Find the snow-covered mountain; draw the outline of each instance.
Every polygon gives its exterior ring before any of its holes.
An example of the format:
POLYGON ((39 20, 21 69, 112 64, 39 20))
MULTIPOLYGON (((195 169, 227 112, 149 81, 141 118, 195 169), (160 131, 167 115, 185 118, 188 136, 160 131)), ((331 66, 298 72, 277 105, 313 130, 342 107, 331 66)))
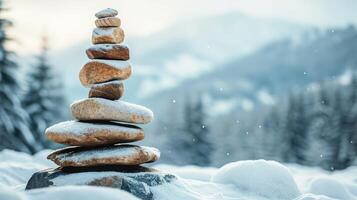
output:
POLYGON ((174 99, 178 102, 183 97, 198 94, 203 95, 210 106, 210 113, 220 114, 220 112, 230 111, 236 109, 248 110, 259 104, 275 104, 276 98, 281 95, 285 95, 294 88, 300 89, 309 85, 314 82, 323 80, 327 78, 332 78, 344 73, 347 69, 357 69, 357 59, 354 54, 357 50, 357 32, 355 28, 351 26, 343 29, 316 31, 310 31, 298 38, 284 39, 272 43, 245 57, 232 60, 218 67, 213 71, 194 79, 186 80, 182 85, 169 90, 163 91, 152 97, 146 99, 145 102, 151 102, 150 106, 157 106, 159 111, 165 103, 168 104, 174 99))
MULTIPOLYGON (((274 19, 262 19, 246 16, 236 12, 222 15, 196 19, 175 24, 159 32, 149 36, 139 38, 135 38, 128 35, 125 42, 129 45, 131 52, 131 60, 134 72, 132 77, 126 81, 126 88, 131 88, 126 91, 125 98, 134 100, 145 98, 165 89, 173 88, 178 86, 185 80, 198 77, 206 73, 216 70, 220 68, 220 64, 232 59, 237 59, 249 54, 270 42, 286 37, 298 34, 307 29, 305 26, 274 19)), ((85 96, 85 90, 79 85, 78 78, 78 73, 82 65, 88 60, 84 52, 86 48, 90 45, 90 38, 59 52, 53 52, 52 61, 64 75, 67 90, 71 100, 85 96)))

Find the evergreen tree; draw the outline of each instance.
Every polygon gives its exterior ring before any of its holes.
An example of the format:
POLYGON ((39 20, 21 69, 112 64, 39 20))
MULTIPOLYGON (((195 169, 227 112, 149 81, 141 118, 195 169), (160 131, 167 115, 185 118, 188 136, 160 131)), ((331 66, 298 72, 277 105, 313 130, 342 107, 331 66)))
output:
POLYGON ((184 119, 183 132, 186 137, 180 141, 180 145, 183 150, 188 152, 189 156, 189 163, 192 164, 202 166, 206 166, 210 164, 210 160, 213 149, 211 142, 210 144, 209 131, 207 126, 205 123, 205 116, 203 104, 202 100, 198 99, 195 103, 188 100, 187 101, 184 108, 184 119))
POLYGON ((286 133, 286 140, 288 143, 288 148, 284 154, 284 160, 290 162, 295 162, 303 165, 306 159, 305 156, 305 151, 307 147, 306 138, 308 132, 309 126, 309 122, 308 115, 303 94, 298 94, 300 95, 290 97, 289 106, 288 106, 286 123, 285 127, 286 133))
POLYGON ((47 38, 43 36, 42 41, 42 51, 38 58, 38 64, 30 69, 31 71, 28 75, 28 87, 26 93, 23 98, 22 102, 23 106, 26 110, 30 117, 30 129, 35 138, 40 144, 42 148, 49 148, 52 143, 45 139, 44 134, 45 129, 51 125, 63 119, 66 113, 64 111, 66 110, 65 99, 62 93, 62 86, 58 80, 60 80, 53 75, 52 66, 48 62, 48 49, 47 38))
POLYGON ((282 154, 283 156, 284 149, 286 149, 284 141, 282 136, 283 132, 283 122, 281 114, 278 109, 277 107, 273 107, 269 113, 268 113, 266 118, 263 122, 263 127, 259 127, 264 133, 264 138, 262 141, 262 147, 264 150, 263 154, 264 158, 269 159, 277 160, 281 160, 282 154))
MULTIPOLYGON (((20 87, 16 77, 18 71, 18 67, 14 60, 14 53, 5 48, 5 44, 9 39, 6 33, 6 28, 11 26, 11 22, 4 18, 0 17, 0 97, 1 101, 0 106, 0 149, 8 148, 20 151, 28 152, 32 153, 36 151, 35 141, 30 132, 27 126, 27 113, 22 109, 19 97, 20 91, 20 87)), ((3 2, 4 1, 0 0, 0 15, 4 13, 3 2)))

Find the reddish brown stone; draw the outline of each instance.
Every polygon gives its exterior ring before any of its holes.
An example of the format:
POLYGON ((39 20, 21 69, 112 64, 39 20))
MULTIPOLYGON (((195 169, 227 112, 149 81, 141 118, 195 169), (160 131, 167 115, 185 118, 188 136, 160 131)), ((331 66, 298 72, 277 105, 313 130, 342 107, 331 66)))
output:
POLYGON ((129 63, 125 61, 115 60, 100 60, 99 59, 91 61, 84 65, 80 72, 79 76, 80 82, 81 80, 82 85, 87 86, 93 84, 102 83, 113 80, 124 80, 128 78, 131 74, 131 67, 129 63))
POLYGON ((105 17, 107 18, 102 18, 98 19, 95 21, 95 25, 98 27, 120 27, 121 24, 121 20, 119 18, 115 17, 105 17))
POLYGON ((123 94, 124 90, 124 86, 122 82, 120 81, 112 81, 103 83, 99 84, 96 84, 92 86, 89 92, 89 98, 95 98, 93 97, 103 98, 111 100, 117 100, 121 98, 123 94))
POLYGON ((112 145, 118 143, 124 143, 138 141, 144 139, 144 133, 142 129, 136 126, 131 125, 112 122, 94 122, 66 121, 54 125, 46 129, 45 134, 48 139, 54 142, 67 145, 78 146, 91 146, 112 145))
POLYGON ((116 44, 99 44, 92 46, 86 50, 86 55, 87 53, 88 58, 93 59, 105 59, 124 60, 129 60, 129 51, 128 47, 122 45, 116 44))
POLYGON ((90 166, 113 165, 139 165, 145 163, 154 162, 160 158, 160 152, 155 148, 142 146, 130 145, 117 145, 113 146, 101 147, 96 148, 74 147, 69 147, 57 150, 46 157, 51 160, 61 167, 86 167, 90 166))

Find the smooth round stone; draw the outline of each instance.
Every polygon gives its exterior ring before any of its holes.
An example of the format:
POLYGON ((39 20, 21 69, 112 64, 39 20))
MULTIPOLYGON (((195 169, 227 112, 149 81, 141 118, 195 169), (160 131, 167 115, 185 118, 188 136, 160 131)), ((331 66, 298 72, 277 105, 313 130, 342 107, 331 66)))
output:
POLYGON ((89 93, 89 98, 95 98, 95 97, 108 99, 111 100, 117 100, 121 98, 124 92, 124 86, 122 82, 120 81, 111 81, 109 82, 108 82, 97 84, 92 85, 90 90, 89 93))
POLYGON ((45 133, 47 138, 52 141, 58 143, 67 145, 78 146, 91 146, 110 145, 118 143, 132 142, 137 141, 144 139, 144 133, 142 129, 138 127, 131 125, 122 124, 111 122, 99 122, 93 123, 74 121, 66 121, 54 125, 46 129, 45 133))
POLYGON ((50 154, 47 158, 62 167, 81 167, 90 166, 113 165, 139 165, 145 163, 153 162, 159 159, 160 153, 158 149, 150 147, 131 145, 113 145, 115 146, 110 146, 94 148, 76 147, 69 147, 58 150, 50 154))
POLYGON ((121 20, 119 18, 115 17, 105 17, 107 18, 103 18, 97 19, 95 21, 95 25, 98 27, 120 27, 121 23, 121 20))
POLYGON ((97 44, 92 46, 86 50, 86 55, 87 53, 88 58, 93 59, 105 59, 124 60, 129 60, 129 48, 123 45, 115 44, 97 44))
POLYGON ((99 18, 112 17, 116 17, 114 16, 118 15, 118 11, 114 9, 110 8, 105 8, 107 9, 104 9, 96 13, 95 14, 96 17, 99 18))
POLYGON ((105 28, 96 28, 93 30, 92 37, 92 43, 95 44, 107 44, 105 43, 115 44, 123 42, 125 37, 124 32, 120 27, 107 27, 105 28))
POLYGON ((146 107, 130 103, 119 100, 115 101, 99 98, 89 98, 81 100, 74 102, 71 106, 71 110, 73 117, 79 120, 86 121, 100 120, 111 121, 115 121, 131 123, 138 124, 144 124, 148 123, 152 121, 154 116, 152 111, 146 107))
POLYGON ((131 74, 132 70, 130 65, 127 61, 113 60, 105 60, 95 59, 91 61, 90 61, 83 66, 80 72, 79 76, 80 82, 81 80, 82 85, 87 86, 94 84, 107 82, 113 80, 124 80, 128 78, 131 74))

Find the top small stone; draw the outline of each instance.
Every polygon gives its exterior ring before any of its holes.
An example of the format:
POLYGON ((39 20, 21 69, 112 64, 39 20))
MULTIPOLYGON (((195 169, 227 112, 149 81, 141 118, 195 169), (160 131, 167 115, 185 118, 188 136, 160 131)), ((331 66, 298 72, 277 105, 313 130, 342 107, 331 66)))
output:
POLYGON ((114 17, 117 15, 118 15, 118 11, 114 9, 110 8, 106 8, 106 9, 100 11, 95 14, 96 17, 99 18, 114 17))

